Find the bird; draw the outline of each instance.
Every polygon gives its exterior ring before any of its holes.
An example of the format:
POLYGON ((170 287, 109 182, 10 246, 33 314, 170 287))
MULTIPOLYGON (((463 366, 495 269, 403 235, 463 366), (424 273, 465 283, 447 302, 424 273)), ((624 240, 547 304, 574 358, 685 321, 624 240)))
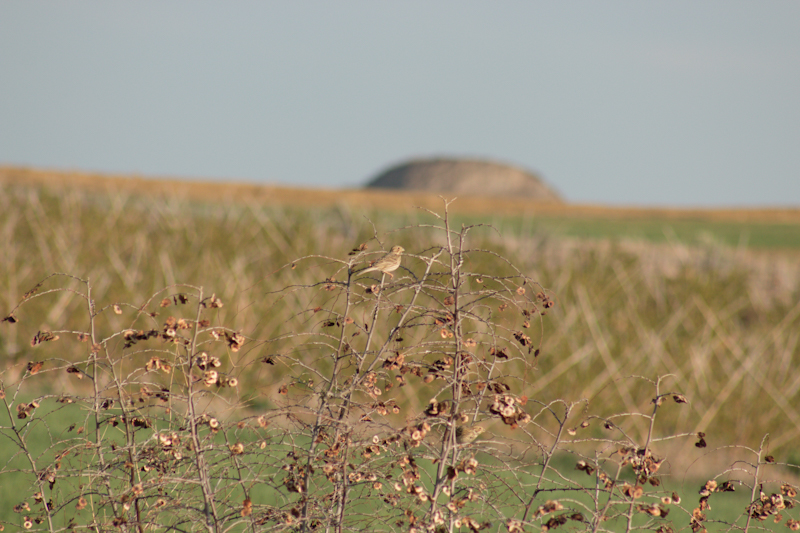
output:
POLYGON ((389 253, 379 259, 369 267, 361 271, 362 274, 373 271, 379 271, 388 275, 393 278, 392 272, 400 266, 401 259, 401 255, 405 250, 400 246, 394 246, 389 253))
POLYGON ((481 425, 468 425, 464 424, 456 427, 456 443, 462 445, 470 444, 473 442, 483 433, 484 429, 481 425))

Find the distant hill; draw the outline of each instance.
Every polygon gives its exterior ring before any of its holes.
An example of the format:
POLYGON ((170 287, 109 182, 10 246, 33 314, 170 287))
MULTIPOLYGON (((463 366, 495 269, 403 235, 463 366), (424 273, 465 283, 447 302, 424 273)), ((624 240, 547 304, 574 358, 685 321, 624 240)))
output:
POLYGON ((451 158, 435 158, 414 160, 389 168, 367 184, 368 188, 410 190, 447 193, 458 195, 468 195, 501 197, 528 198, 543 202, 563 203, 562 198, 553 190, 545 184, 541 178, 532 172, 506 164, 482 160, 451 158))
MULTIPOLYGON (((177 178, 169 176, 151 176, 93 173, 70 170, 38 169, 0 164, 0 190, 22 186, 62 192, 73 189, 102 194, 176 198, 194 201, 218 203, 241 202, 254 204, 291 206, 297 208, 315 208, 346 205, 360 209, 378 209, 383 211, 406 212, 417 207, 434 210, 442 209, 441 192, 412 190, 369 188, 347 189, 298 188, 270 184, 246 183, 223 180, 177 178)), ((522 196, 485 198, 457 192, 458 200, 449 207, 450 212, 480 216, 503 216, 536 215, 540 221, 551 220, 562 229, 577 224, 593 236, 603 235, 603 223, 619 224, 620 233, 641 232, 641 222, 647 221, 660 238, 664 238, 664 223, 672 224, 682 220, 687 224, 708 223, 725 225, 730 223, 737 225, 724 240, 737 244, 742 230, 751 235, 750 245, 762 238, 756 236, 762 228, 779 233, 770 237, 777 245, 789 238, 792 243, 800 243, 795 226, 800 225, 800 208, 765 208, 688 208, 617 206, 532 201, 522 196)), ((791 244, 792 248, 800 249, 800 244, 791 244)), ((717 231, 709 228, 711 234, 717 231)))

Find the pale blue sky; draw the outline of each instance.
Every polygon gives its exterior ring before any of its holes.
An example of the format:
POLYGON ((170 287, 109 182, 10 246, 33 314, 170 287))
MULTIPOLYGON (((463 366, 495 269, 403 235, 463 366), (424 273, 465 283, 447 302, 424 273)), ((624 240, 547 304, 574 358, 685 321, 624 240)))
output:
POLYGON ((413 156, 450 155, 494 158, 538 171, 571 202, 691 206, 800 205, 800 1, 608 1, 300 1, 271 2, 141 1, 45 2, 33 0, 0 0, 0 164, 330 187, 357 187, 389 165, 413 156))

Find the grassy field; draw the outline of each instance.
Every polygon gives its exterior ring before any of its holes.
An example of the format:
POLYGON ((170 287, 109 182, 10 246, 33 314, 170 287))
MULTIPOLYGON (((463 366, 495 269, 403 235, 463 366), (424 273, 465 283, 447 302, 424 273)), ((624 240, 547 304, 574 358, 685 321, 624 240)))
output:
MULTIPOLYGON (((642 439, 649 429, 640 415, 649 411, 657 377, 664 376, 664 388, 687 396, 689 404, 667 406, 658 418, 656 448, 671 459, 663 468, 676 487, 686 487, 685 501, 696 500, 697 481, 723 473, 719 479, 750 479, 755 454, 767 434, 771 479, 796 478, 800 455, 795 444, 800 433, 800 378, 794 370, 800 362, 800 210, 657 210, 488 202, 461 198, 452 205, 454 224, 492 224, 472 230, 469 247, 505 255, 549 291, 557 305, 529 329, 542 346, 532 370, 518 369, 519 392, 546 405, 558 401, 576 405, 568 425, 593 420, 584 431, 599 440, 608 434, 600 421, 612 416, 632 439, 642 439), (698 431, 706 433, 707 449, 695 448, 698 431)), ((430 196, 348 191, 297 191, 240 185, 193 184, 14 169, 0 170, 0 229, 5 247, 0 262, 0 307, 9 312, 31 288, 51 273, 60 272, 91 280, 99 307, 130 301, 122 315, 104 317, 103 328, 146 327, 148 320, 134 313, 139 308, 156 311, 165 287, 184 284, 203 288, 226 302, 216 317, 252 338, 234 371, 242 384, 240 407, 256 411, 276 405, 276 390, 289 379, 306 379, 296 368, 255 365, 264 356, 292 350, 294 341, 266 342, 286 332, 316 327, 307 311, 329 303, 324 289, 275 293, 284 286, 309 286, 343 274, 339 261, 361 242, 370 242, 370 251, 398 243, 408 251, 401 277, 423 271, 425 254, 443 241, 426 227, 438 223, 426 209, 442 212, 442 200, 430 196)), ((20 324, 0 326, 4 388, 17 381, 29 361, 78 358, 65 341, 31 347, 31 330, 86 331, 81 300, 67 291, 32 300, 17 316, 20 324)), ((401 387, 392 393, 405 412, 419 412, 427 405, 428 392, 401 387)), ((42 395, 75 389, 74 379, 61 371, 35 381, 42 395)), ((61 286, 78 291, 80 284, 58 276, 46 280, 39 293, 61 286)), ((724 519, 731 522, 747 502, 742 488, 724 519)), ((472 269, 495 268, 490 253, 476 254, 472 269)), ((548 435, 554 431, 553 420, 540 413, 537 423, 548 435)), ((499 437, 507 437, 503 426, 490 428, 499 437)), ((49 435, 62 435, 63 427, 52 427, 49 435)), ((15 452, 3 443, 3 459, 15 452)))
MULTIPOLYGON (((476 247, 490 247, 511 257, 556 295, 558 305, 544 325, 545 355, 540 362, 541 378, 531 386, 534 391, 554 386, 557 376, 574 375, 583 385, 577 389, 590 399, 621 377, 614 366, 647 377, 674 372, 677 383, 693 396, 699 427, 717 422, 725 433, 743 437, 752 446, 766 431, 772 434, 773 447, 788 444, 800 433, 800 415, 796 410, 800 380, 788 372, 798 360, 800 270, 793 240, 800 232, 800 225, 784 222, 792 217, 781 210, 774 215, 781 223, 756 222, 772 229, 755 229, 756 223, 748 224, 751 237, 737 236, 739 218, 755 217, 751 212, 724 222, 721 212, 683 217, 672 214, 632 225, 609 215, 602 225, 589 218, 542 218, 524 215, 470 217, 456 210, 455 222, 493 223, 495 228, 474 231, 476 247)), ((301 193, 295 203, 264 204, 246 197, 213 203, 152 193, 108 190, 110 180, 92 188, 85 182, 70 188, 68 176, 58 176, 57 185, 9 183, 2 188, 0 229, 7 244, 2 265, 2 305, 10 310, 24 293, 50 272, 63 272, 90 278, 108 301, 135 301, 170 284, 183 283, 207 287, 246 310, 236 318, 245 331, 264 326, 260 299, 277 280, 272 278, 277 269, 299 257, 314 254, 339 257, 377 232, 388 242, 414 243, 421 231, 398 229, 434 219, 423 210, 384 210, 341 203, 309 209, 301 193)), ((11 360, 26 360, 29 348, 13 329, 4 329, 2 343, 11 360)), ((45 327, 70 316, 68 302, 60 300, 55 307, 31 318, 45 327)), ((333 272, 322 262, 301 275, 322 280, 333 272)), ((611 393, 615 403, 630 395, 611 393)), ((557 393, 577 390, 570 384, 557 393)), ((415 245, 418 250, 428 245, 422 240, 415 245)))
MULTIPOLYGON (((720 244, 731 247, 786 250, 800 248, 800 208, 694 209, 646 208, 540 203, 517 199, 492 199, 464 197, 452 205, 451 213, 463 216, 463 221, 491 223, 505 233, 528 235, 539 231, 561 236, 600 239, 629 238, 656 242, 694 244, 720 244)), ((168 198, 198 203, 253 203, 263 206, 309 209, 343 208, 365 213, 379 212, 407 219, 419 208, 437 210, 441 208, 441 200, 437 194, 359 189, 328 190, 320 189, 298 189, 276 186, 168 179, 149 179, 137 176, 111 176, 73 172, 53 172, 13 167, 0 167, 0 182, 8 185, 21 184, 52 189, 77 189, 103 195, 129 195, 148 198, 168 198)))

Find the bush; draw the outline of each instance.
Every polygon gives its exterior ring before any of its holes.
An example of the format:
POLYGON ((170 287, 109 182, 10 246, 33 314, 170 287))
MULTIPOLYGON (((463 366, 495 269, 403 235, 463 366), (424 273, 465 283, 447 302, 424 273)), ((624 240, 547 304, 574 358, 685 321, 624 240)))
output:
MULTIPOLYGON (((13 449, 0 472, 0 484, 8 489, 3 502, 16 513, 4 517, 5 524, 38 530, 377 531, 544 531, 561 527, 568 531, 703 530, 710 523, 709 498, 745 485, 750 491, 737 525, 746 530, 757 520, 782 520, 796 502, 796 490, 788 483, 766 480, 765 471, 777 465, 763 446, 701 486, 699 499, 681 498, 668 474, 668 453, 705 447, 704 433, 659 432, 656 422, 688 401, 669 376, 628 377, 631 407, 648 400, 647 409, 597 414, 587 402, 526 394, 539 366, 548 311, 556 297, 494 250, 469 246, 473 226, 451 227, 446 205, 434 224, 399 229, 388 244, 377 234, 344 258, 310 254, 290 262, 268 279, 279 289, 268 291, 270 322, 246 332, 236 325, 247 309, 224 314, 226 303, 204 287, 172 284, 139 303, 102 302, 89 279, 53 273, 27 293, 4 321, 18 328, 27 307, 64 296, 82 301, 79 327, 36 331, 31 341, 41 356, 3 371, 1 434, 13 449), (394 243, 408 249, 398 270, 362 272, 394 243), (328 270, 325 280, 306 275, 312 265, 328 270)), ((800 524, 790 517, 784 523, 794 529, 800 524)))

